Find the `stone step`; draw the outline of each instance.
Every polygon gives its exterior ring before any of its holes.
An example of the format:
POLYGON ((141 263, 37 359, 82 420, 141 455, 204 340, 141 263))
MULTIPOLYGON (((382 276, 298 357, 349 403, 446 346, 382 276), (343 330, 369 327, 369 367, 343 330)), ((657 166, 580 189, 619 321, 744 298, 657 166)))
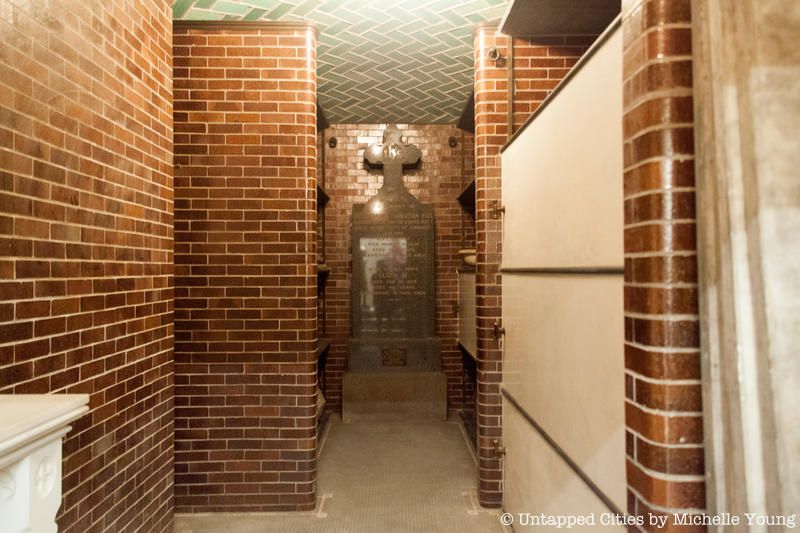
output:
POLYGON ((342 415, 344 421, 369 420, 402 421, 418 421, 447 420, 447 378, 443 372, 346 372, 343 377, 343 402, 342 415))

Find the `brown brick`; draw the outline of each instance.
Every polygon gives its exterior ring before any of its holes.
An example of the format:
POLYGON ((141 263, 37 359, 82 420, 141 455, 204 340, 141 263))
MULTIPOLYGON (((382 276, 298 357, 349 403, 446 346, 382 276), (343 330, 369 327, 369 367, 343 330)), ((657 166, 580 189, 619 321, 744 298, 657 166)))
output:
POLYGON ((628 485, 637 496, 630 497, 628 511, 641 516, 656 507, 663 511, 705 508, 703 474, 702 424, 700 378, 694 178, 694 140, 691 59, 691 20, 688 0, 663 3, 651 0, 637 0, 626 5, 623 17, 624 56, 623 65, 625 235, 625 364, 632 382, 626 409, 626 425, 630 436, 635 439, 635 454, 629 454, 628 485))
POLYGON ((57 14, 52 23, 42 24, 37 10, 15 9, 4 35, 36 35, 36 46, 3 47, 14 51, 15 70, 4 69, 0 89, 0 183, 4 191, 0 203, 0 393, 91 393, 90 412, 75 422, 64 442, 63 500, 57 520, 59 531, 172 531, 172 362, 171 301, 172 249, 172 181, 171 8, 164 1, 144 0, 133 10, 115 3, 56 1, 47 7, 57 14), (106 325, 94 326, 92 312, 81 311, 79 296, 97 294, 106 325), (90 271, 99 280, 80 279, 82 261, 94 261, 98 267, 90 271), (120 296, 104 302, 102 293, 110 288, 120 296), (100 368, 99 377, 82 372, 82 368, 100 368), (16 88, 17 94, 7 98, 6 87, 16 88), (147 305, 127 304, 126 293, 134 300, 147 305))
POLYGON ((668 474, 703 475, 705 471, 703 450, 701 446, 689 447, 679 447, 660 446, 641 439, 635 439, 635 452, 629 454, 635 457, 638 462, 647 469, 668 474))
POLYGON ((314 370, 316 340, 315 241, 316 210, 312 198, 316 183, 315 78, 297 71, 310 68, 305 59, 278 71, 278 59, 299 52, 279 46, 279 38, 300 36, 301 58, 307 57, 306 30, 190 30, 178 26, 174 38, 175 65, 175 85, 176 163, 175 200, 176 333, 176 472, 192 472, 176 476, 176 509, 183 511, 265 511, 310 509, 315 505, 313 448, 315 387, 314 370), (312 450, 312 456, 302 462, 292 455, 301 446, 312 450), (279 483, 283 473, 293 473, 297 482, 279 483), (284 113, 279 106, 288 101, 298 107, 284 113), (279 80, 299 81, 291 87, 278 88, 279 80), (186 47, 191 40, 208 46, 186 47), (269 80, 260 81, 263 72, 269 72, 269 80), (285 389, 270 384, 287 382, 285 389))

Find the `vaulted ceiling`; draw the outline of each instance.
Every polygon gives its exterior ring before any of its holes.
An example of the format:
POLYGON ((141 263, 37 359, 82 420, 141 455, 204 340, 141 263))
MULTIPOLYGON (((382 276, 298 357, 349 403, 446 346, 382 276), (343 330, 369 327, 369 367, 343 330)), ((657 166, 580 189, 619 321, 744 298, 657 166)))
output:
POLYGON ((318 48, 318 83, 319 101, 331 123, 451 123, 456 120, 470 92, 473 78, 472 28, 479 22, 498 20, 502 17, 507 0, 175 0, 173 6, 174 19, 191 20, 256 20, 275 21, 310 20, 320 29, 318 48))

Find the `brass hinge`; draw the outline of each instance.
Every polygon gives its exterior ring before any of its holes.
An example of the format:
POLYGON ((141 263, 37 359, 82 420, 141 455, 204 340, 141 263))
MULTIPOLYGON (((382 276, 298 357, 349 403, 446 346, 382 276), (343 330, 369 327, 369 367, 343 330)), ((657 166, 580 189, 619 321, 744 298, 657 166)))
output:
POLYGON ((501 336, 505 336, 505 329, 501 324, 499 320, 495 320, 494 324, 493 325, 493 336, 495 340, 499 340, 501 336))
POLYGON ((499 200, 493 200, 490 205, 490 216, 492 219, 496 219, 500 218, 501 214, 505 214, 506 208, 501 204, 499 200))
POLYGON ((500 439, 493 439, 493 448, 495 459, 500 459, 505 456, 506 452, 505 448, 501 444, 500 439))

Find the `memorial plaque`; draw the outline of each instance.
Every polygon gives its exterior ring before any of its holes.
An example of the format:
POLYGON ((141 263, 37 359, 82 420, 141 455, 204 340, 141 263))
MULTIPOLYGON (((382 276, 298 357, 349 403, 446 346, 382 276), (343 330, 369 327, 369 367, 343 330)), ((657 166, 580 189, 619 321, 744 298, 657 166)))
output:
POLYGON ((438 370, 438 343, 435 338, 435 316, 434 267, 435 263, 433 207, 419 202, 405 187, 402 180, 403 166, 417 164, 422 154, 416 146, 403 144, 399 130, 391 126, 385 131, 383 145, 371 145, 365 152, 365 159, 372 165, 383 165, 384 185, 366 204, 354 206, 351 225, 353 269, 352 288, 352 334, 349 369, 379 369, 385 366, 399 366, 413 369, 438 370), (398 349, 404 352, 402 365, 395 363, 399 358, 386 354, 396 354, 398 349))
POLYGON ((383 358, 383 366, 399 366, 403 367, 407 366, 407 349, 403 348, 384 348, 382 352, 383 358))

